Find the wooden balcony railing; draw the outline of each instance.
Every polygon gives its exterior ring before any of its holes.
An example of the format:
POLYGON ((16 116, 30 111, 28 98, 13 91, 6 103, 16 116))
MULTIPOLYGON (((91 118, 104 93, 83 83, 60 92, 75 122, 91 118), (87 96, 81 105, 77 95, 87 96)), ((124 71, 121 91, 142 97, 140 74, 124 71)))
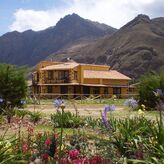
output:
POLYGON ((71 82, 70 79, 66 78, 62 78, 64 79, 51 79, 53 80, 48 79, 44 79, 44 83, 47 84, 53 84, 66 83, 70 83, 71 82))

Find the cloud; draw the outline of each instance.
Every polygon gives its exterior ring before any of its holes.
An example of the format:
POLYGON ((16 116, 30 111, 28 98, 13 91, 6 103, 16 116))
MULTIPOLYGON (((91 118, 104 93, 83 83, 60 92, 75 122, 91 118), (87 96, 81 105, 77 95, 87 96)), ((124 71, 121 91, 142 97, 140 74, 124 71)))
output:
POLYGON ((62 14, 60 14, 54 11, 49 10, 45 11, 41 11, 29 10, 18 9, 15 13, 14 15, 15 17, 15 21, 11 24, 10 29, 11 30, 23 31, 28 29, 32 29, 37 31, 40 30, 44 29, 51 26, 55 25, 56 23, 60 18, 62 14))
POLYGON ((146 5, 144 9, 146 13, 152 17, 163 17, 164 15, 164 1, 162 0, 158 0, 156 1, 152 4, 150 4, 146 5))
POLYGON ((164 14, 163 10, 162 10, 164 5, 163 0, 118 0, 120 1, 112 0, 63 0, 63 1, 65 5, 62 7, 56 7, 50 6, 52 7, 48 10, 42 10, 38 11, 36 10, 32 10, 18 9, 14 14, 15 19, 14 21, 10 26, 10 30, 24 31, 25 30, 29 29, 38 30, 42 30, 48 27, 53 26, 54 26, 61 17, 63 17, 68 14, 75 13, 79 14, 80 16, 85 18, 103 23, 105 23, 114 27, 118 28, 122 26, 129 21, 135 17, 136 15, 141 13, 148 14, 152 17, 156 17, 160 14, 164 14))

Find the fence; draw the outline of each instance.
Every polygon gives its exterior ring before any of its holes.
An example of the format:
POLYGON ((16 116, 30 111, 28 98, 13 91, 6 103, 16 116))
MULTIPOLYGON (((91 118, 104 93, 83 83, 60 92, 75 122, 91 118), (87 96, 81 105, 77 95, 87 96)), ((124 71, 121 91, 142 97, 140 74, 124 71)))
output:
POLYGON ((48 100, 52 102, 53 99, 65 99, 71 102, 74 101, 80 102, 83 103, 86 101, 88 102, 89 101, 96 101, 101 103, 103 101, 111 99, 125 99, 133 97, 137 97, 139 95, 137 94, 122 94, 118 95, 106 94, 99 95, 83 94, 53 94, 48 93, 44 94, 33 94, 28 96, 28 97, 33 103, 40 104, 41 101, 44 100, 48 100))

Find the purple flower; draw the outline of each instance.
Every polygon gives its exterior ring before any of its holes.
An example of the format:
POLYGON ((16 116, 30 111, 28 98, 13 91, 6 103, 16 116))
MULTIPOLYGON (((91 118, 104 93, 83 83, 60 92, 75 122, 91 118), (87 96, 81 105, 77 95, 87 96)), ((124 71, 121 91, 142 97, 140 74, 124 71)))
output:
POLYGON ((106 112, 102 112, 102 122, 103 124, 107 129, 108 125, 107 114, 106 112))
POLYGON ((0 99, 0 103, 2 103, 4 101, 1 97, 0 99))
POLYGON ((104 109, 105 112, 112 111, 114 111, 116 108, 114 104, 110 105, 106 105, 104 109))
POLYGON ((127 99, 124 103, 124 105, 133 109, 137 108, 138 104, 136 100, 133 98, 129 98, 131 99, 127 99))
POLYGON ((22 105, 26 104, 26 101, 25 100, 21 100, 20 102, 22 105))
POLYGON ((156 107, 156 109, 160 111, 164 111, 164 102, 160 100, 156 107))
POLYGON ((53 103, 55 107, 59 108, 63 102, 63 100, 61 99, 55 99, 53 103))
POLYGON ((104 107, 104 111, 102 113, 102 122, 105 127, 108 128, 109 126, 107 118, 107 112, 109 112, 110 110, 110 112, 115 110, 116 108, 114 104, 110 105, 108 105, 104 107))
POLYGON ((155 93, 154 91, 155 96, 159 97, 164 96, 164 91, 163 93, 162 89, 157 89, 155 93))

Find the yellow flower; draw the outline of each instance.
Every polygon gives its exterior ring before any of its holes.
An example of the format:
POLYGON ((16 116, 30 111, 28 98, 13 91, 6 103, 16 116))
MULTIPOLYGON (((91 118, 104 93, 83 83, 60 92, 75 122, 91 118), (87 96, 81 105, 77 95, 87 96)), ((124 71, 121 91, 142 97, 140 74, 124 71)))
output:
POLYGON ((61 150, 65 149, 64 148, 64 145, 62 143, 61 150))
POLYGON ((138 111, 139 116, 140 115, 144 115, 144 113, 140 108, 138 111))
POLYGON ((112 95, 112 99, 115 101, 117 98, 117 96, 116 95, 112 95))
POLYGON ((7 148, 11 147, 11 143, 8 141, 6 141, 5 148, 7 148))
POLYGON ((63 111, 65 107, 65 104, 63 102, 60 106, 63 111))
POLYGON ((142 103, 141 107, 144 111, 145 109, 145 105, 143 104, 142 103))

